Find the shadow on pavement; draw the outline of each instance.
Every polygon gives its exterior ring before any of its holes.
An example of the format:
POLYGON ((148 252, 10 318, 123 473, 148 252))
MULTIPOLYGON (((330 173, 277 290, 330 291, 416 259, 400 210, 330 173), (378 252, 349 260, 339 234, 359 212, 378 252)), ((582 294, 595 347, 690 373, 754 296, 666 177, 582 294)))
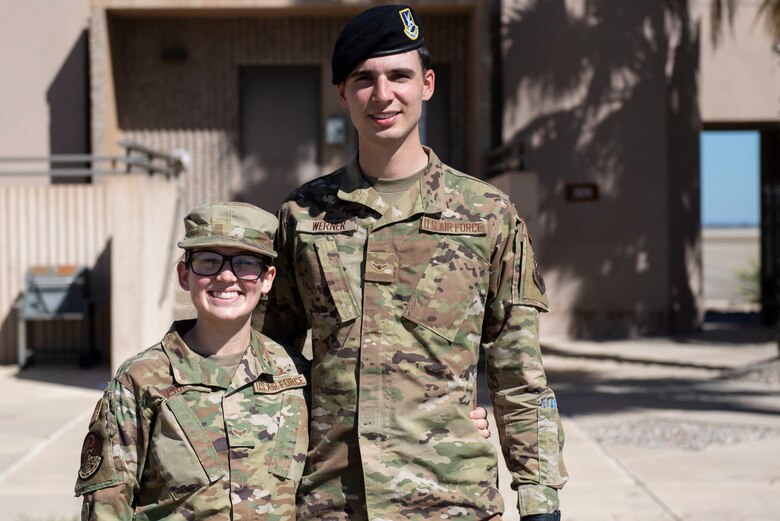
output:
POLYGON ((14 378, 21 380, 35 381, 44 383, 78 387, 90 389, 104 389, 111 376, 110 369, 106 366, 100 366, 88 369, 84 369, 73 365, 34 365, 18 371, 13 374, 14 378))
POLYGON ((670 367, 668 368, 689 369, 720 370, 729 370, 731 366, 706 363, 690 362, 674 360, 668 360, 645 358, 629 356, 621 353, 608 354, 588 352, 580 352, 568 350, 546 345, 542 345, 542 350, 543 356, 556 356, 564 358, 581 359, 589 361, 600 361, 604 362, 609 361, 624 363, 670 367))
MULTIPOLYGON (((777 416, 780 412, 780 380, 775 373, 780 373, 780 364, 775 357, 767 358, 776 339, 776 330, 763 325, 756 314, 732 314, 728 316, 707 314, 709 320, 701 333, 684 337, 662 338, 657 337, 605 342, 566 342, 561 345, 543 345, 542 350, 549 383, 556 394, 563 414, 581 416, 648 411, 718 411, 777 416), (772 379, 767 383, 742 378, 745 372, 759 367, 772 371, 772 379), (719 359, 718 353, 726 354, 728 350, 729 360, 719 359), (745 355, 744 364, 740 364, 742 351, 745 355), (678 357, 676 346, 681 350, 678 357)), ((480 364, 479 405, 490 405, 489 392, 484 384, 484 364, 480 364)))
POLYGON ((770 388, 754 386, 734 386, 716 378, 697 380, 689 378, 658 378, 636 379, 610 378, 581 371, 549 371, 549 379, 564 413, 577 416, 650 410, 701 411, 721 411, 773 415, 780 415, 780 387, 770 388), (771 400, 775 406, 767 405, 771 400))
POLYGON ((752 344, 772 342, 779 339, 780 330, 776 328, 765 325, 762 321, 760 314, 756 312, 722 312, 708 311, 705 315, 703 330, 697 334, 674 337, 670 340, 677 343, 694 344, 706 343, 711 344, 752 344))

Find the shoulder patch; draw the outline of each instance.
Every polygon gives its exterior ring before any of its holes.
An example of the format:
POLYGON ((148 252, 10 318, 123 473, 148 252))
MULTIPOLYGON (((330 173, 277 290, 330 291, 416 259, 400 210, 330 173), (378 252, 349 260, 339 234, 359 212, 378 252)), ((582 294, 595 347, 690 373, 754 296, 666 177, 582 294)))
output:
POLYGON ((524 223, 518 217, 514 253, 514 269, 512 297, 513 304, 532 306, 542 311, 549 311, 549 305, 546 293, 546 285, 540 271, 538 262, 534 254, 529 234, 524 223))
MULTIPOLYGON (((534 258, 534 267, 532 275, 535 284, 543 296, 546 292, 546 286, 540 271, 537 260, 534 258)), ((529 241, 530 243, 530 236, 529 241)))
POLYGON ((116 428, 113 416, 110 412, 109 400, 106 393, 98 403, 87 433, 82 446, 74 491, 77 496, 99 489, 113 486, 120 481, 117 474, 112 451, 113 433, 116 428))
POLYGON ((86 480, 93 476, 98 470, 103 460, 102 451, 103 453, 103 439, 97 432, 88 432, 83 443, 81 454, 81 463, 78 474, 82 480, 86 480))

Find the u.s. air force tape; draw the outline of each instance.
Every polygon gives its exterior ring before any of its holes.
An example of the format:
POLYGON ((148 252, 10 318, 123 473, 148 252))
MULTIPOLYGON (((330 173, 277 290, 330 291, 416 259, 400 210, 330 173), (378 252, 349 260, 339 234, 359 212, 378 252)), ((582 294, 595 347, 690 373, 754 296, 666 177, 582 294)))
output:
POLYGON ((305 387, 306 383, 306 378, 302 375, 273 377, 273 380, 267 379, 259 379, 254 382, 254 391, 258 393, 277 393, 288 389, 305 387))

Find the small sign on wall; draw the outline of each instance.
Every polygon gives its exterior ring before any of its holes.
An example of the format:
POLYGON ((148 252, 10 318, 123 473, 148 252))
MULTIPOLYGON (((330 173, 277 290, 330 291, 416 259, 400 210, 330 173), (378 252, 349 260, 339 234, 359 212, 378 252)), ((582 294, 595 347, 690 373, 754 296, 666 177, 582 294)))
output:
POLYGON ((590 202, 599 200, 599 191, 597 183, 569 183, 565 185, 565 190, 566 200, 569 202, 590 202))
POLYGON ((331 145, 342 145, 346 143, 346 121, 344 117, 338 116, 334 116, 327 118, 325 124, 326 144, 331 145))

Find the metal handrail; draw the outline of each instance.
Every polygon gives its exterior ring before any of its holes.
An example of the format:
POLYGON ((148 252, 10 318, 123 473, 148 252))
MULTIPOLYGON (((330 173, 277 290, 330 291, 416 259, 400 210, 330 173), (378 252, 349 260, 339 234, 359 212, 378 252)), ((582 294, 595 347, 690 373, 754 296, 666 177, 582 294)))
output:
POLYGON ((37 176, 60 177, 96 177, 123 174, 139 169, 149 174, 163 174, 167 177, 176 176, 188 167, 189 157, 186 151, 177 151, 173 153, 168 153, 156 150, 134 142, 123 140, 119 144, 126 149, 126 154, 121 156, 78 154, 56 154, 48 156, 18 156, 0 157, 0 177, 18 177, 37 176), (45 170, 3 169, 3 165, 16 165, 24 163, 43 163, 69 165, 90 164, 82 168, 49 168, 45 170), (95 163, 110 163, 109 169, 101 169, 95 168, 95 163))

